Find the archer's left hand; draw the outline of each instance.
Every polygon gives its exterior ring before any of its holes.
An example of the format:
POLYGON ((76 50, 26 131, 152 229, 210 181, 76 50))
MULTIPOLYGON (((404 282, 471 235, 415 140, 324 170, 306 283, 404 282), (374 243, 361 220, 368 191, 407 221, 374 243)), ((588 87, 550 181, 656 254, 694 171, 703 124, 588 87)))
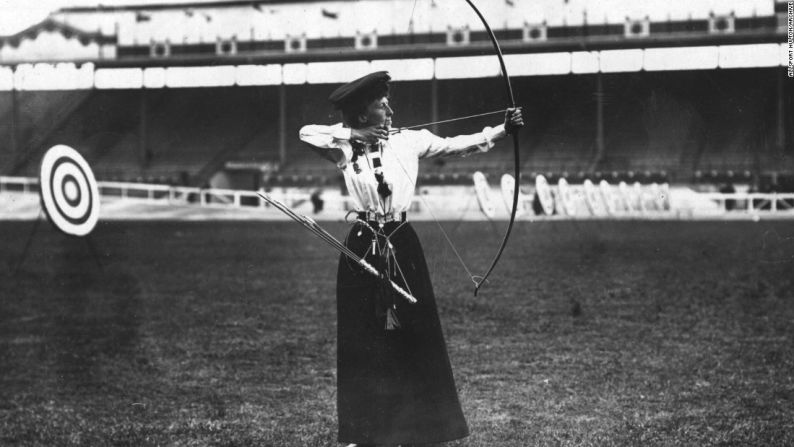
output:
POLYGON ((515 132, 519 129, 524 126, 522 111, 522 107, 516 107, 506 109, 504 126, 507 134, 511 134, 515 132))

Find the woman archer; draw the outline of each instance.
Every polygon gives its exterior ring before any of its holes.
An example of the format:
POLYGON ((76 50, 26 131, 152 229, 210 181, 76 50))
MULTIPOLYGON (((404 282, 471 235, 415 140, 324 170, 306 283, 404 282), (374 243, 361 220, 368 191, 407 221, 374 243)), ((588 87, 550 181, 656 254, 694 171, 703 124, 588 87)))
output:
POLYGON ((383 71, 370 74, 339 87, 328 99, 342 114, 344 122, 334 125, 306 125, 300 131, 300 138, 342 171, 348 191, 356 207, 357 216, 344 244, 379 269, 385 277, 403 286, 419 301, 412 304, 388 287, 387 282, 366 274, 359 265, 342 255, 339 262, 337 280, 337 377, 338 441, 362 446, 439 443, 468 436, 468 428, 461 409, 437 311, 434 294, 423 251, 416 233, 408 222, 407 212, 414 196, 419 159, 487 152, 500 139, 524 125, 520 108, 507 109, 504 123, 475 134, 442 139, 426 130, 416 131, 406 130, 390 135, 393 111, 389 104, 389 74, 383 71))

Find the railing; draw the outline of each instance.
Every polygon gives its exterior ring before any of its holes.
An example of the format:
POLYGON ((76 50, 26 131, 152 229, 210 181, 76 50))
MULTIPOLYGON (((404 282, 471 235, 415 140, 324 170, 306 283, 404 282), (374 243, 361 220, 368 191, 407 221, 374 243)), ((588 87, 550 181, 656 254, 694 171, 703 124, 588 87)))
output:
POLYGON ((37 178, 0 176, 0 192, 5 191, 32 192, 38 192, 39 188, 38 189, 39 182, 37 178))
MULTIPOLYGON (((264 208, 268 206, 258 195, 256 191, 224 189, 204 189, 200 188, 151 184, 98 181, 98 186, 101 196, 129 200, 140 200, 153 203, 193 205, 207 207, 257 207, 264 208)), ((734 215, 773 215, 781 217, 794 216, 794 193, 699 193, 691 192, 693 198, 698 199, 689 205, 675 206, 679 200, 674 200, 674 206, 677 215, 684 216, 681 211, 705 216, 734 215)), ((39 192, 39 182, 37 178, 0 176, 0 192, 7 191, 34 193, 39 192)), ((274 196, 291 206, 297 206, 310 201, 311 196, 309 191, 291 191, 287 189, 274 192, 274 196)), ((349 197, 341 196, 324 197, 328 209, 348 210, 353 208, 349 197)), ((423 188, 423 200, 413 202, 412 211, 420 212, 426 202, 439 203, 450 202, 445 199, 439 202, 433 195, 425 195, 429 188, 423 188)), ((524 197, 526 208, 531 208, 532 195, 524 197)))
MULTIPOLYGON (((97 182, 101 196, 116 197, 123 199, 140 199, 152 202, 163 202, 173 204, 194 204, 199 206, 212 207, 267 207, 266 203, 261 199, 256 191, 191 187, 117 182, 97 182)), ((278 195, 280 199, 288 203, 303 202, 309 199, 310 193, 283 193, 278 195)))
POLYGON ((751 214, 767 213, 782 214, 790 214, 794 215, 794 193, 700 193, 701 197, 714 201, 718 207, 718 211, 725 213, 732 212, 745 212, 751 214))
MULTIPOLYGON (((123 199, 141 200, 154 203, 177 204, 190 204, 209 207, 264 207, 269 206, 259 196, 256 191, 246 190, 219 189, 151 184, 104 181, 98 181, 97 185, 101 196, 123 199)), ((0 176, 0 191, 33 192, 39 192, 39 182, 37 178, 0 176)), ((301 203, 310 199, 310 193, 306 192, 277 193, 279 199, 289 204, 301 203)))

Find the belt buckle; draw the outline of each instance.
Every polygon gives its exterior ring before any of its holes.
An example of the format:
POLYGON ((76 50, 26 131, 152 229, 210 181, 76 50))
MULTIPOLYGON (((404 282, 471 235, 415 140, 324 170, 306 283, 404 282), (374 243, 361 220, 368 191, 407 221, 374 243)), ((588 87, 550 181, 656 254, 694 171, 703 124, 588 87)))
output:
POLYGON ((377 212, 371 211, 370 214, 370 220, 376 222, 381 225, 383 225, 392 221, 393 217, 391 213, 385 214, 381 214, 377 212))
POLYGON ((379 215, 378 213, 374 211, 368 210, 367 213, 367 219, 368 221, 377 223, 381 225, 385 223, 384 220, 383 216, 379 215))
POLYGON ((391 212, 383 214, 374 211, 368 210, 366 213, 367 221, 371 222, 375 222, 381 225, 392 222, 402 222, 402 214, 397 212, 391 212))

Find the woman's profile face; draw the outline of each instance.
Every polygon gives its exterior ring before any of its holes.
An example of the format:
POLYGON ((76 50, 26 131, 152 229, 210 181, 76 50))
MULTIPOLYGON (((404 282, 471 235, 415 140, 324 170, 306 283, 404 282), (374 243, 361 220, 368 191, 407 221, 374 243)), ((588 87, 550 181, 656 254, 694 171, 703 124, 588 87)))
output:
POLYGON ((385 96, 371 102, 366 109, 365 114, 362 118, 366 121, 362 124, 367 127, 372 126, 379 126, 388 129, 392 126, 392 120, 391 118, 394 112, 389 105, 389 98, 385 96))

